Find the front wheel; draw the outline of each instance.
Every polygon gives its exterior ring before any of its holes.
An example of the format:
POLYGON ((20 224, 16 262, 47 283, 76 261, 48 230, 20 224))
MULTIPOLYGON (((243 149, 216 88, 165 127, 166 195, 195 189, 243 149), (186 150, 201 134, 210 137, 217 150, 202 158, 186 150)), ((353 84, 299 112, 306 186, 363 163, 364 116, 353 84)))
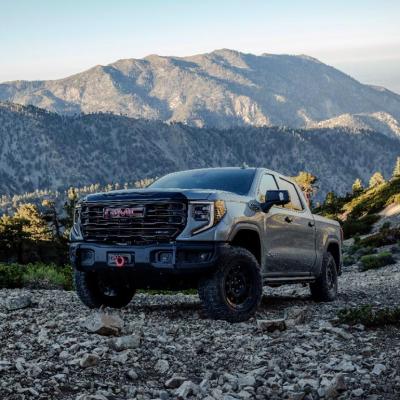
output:
POLYGON ((262 294, 262 280, 260 271, 260 267, 254 255, 244 248, 236 247, 230 247, 223 252, 219 259, 217 269, 213 274, 202 279, 199 284, 199 296, 203 304, 203 307, 208 317, 215 319, 220 319, 232 322, 239 322, 248 320, 255 312, 261 300, 262 294))
POLYGON ((310 286, 311 295, 314 300, 320 302, 327 302, 335 300, 337 296, 338 288, 338 279, 337 268, 335 260, 331 253, 326 252, 324 256, 322 264, 321 273, 314 283, 311 283, 310 286))
POLYGON ((97 272, 85 272, 74 270, 74 281, 77 295, 84 304, 90 308, 98 308, 102 306, 114 308, 121 308, 127 305, 132 299, 135 293, 135 289, 128 284, 122 275, 120 277, 117 271, 114 275, 110 273, 106 274, 97 272))

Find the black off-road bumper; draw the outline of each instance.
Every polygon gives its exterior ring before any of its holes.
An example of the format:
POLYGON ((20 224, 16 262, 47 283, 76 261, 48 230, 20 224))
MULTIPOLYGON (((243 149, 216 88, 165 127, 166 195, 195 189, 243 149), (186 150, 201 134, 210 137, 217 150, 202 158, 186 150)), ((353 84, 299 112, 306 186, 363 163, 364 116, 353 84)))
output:
POLYGON ((176 242, 172 244, 163 244, 140 246, 108 245, 85 242, 72 242, 70 245, 70 259, 72 264, 77 270, 84 271, 94 271, 102 269, 114 270, 123 270, 141 273, 162 272, 168 272, 176 274, 201 272, 207 270, 211 270, 216 265, 216 261, 221 251, 228 244, 221 242, 176 242), (124 261, 122 266, 115 266, 115 257, 122 254, 124 261))

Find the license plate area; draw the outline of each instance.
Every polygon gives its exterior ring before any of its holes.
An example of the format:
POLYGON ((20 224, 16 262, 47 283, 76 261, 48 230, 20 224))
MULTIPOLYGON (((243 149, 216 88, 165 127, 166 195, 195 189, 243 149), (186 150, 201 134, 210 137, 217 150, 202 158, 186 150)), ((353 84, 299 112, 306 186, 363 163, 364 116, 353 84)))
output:
POLYGON ((113 267, 118 267, 120 268, 128 266, 133 266, 134 264, 134 259, 133 254, 129 253, 108 253, 108 258, 107 262, 108 266, 113 267))

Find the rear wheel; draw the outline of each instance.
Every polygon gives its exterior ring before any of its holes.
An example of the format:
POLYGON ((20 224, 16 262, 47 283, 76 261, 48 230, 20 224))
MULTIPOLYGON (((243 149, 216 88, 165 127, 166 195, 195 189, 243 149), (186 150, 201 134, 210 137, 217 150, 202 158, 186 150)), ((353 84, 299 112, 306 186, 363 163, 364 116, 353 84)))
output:
POLYGON ((254 314, 261 300, 262 292, 262 282, 259 265, 252 253, 245 249, 238 247, 232 247, 224 251, 219 259, 217 270, 211 275, 202 279, 199 285, 199 295, 206 313, 210 318, 226 320, 232 322, 238 322, 247 320, 254 314))
POLYGON ((324 256, 322 264, 321 274, 316 280, 315 282, 310 284, 310 289, 312 298, 316 301, 320 301, 325 302, 332 301, 336 299, 338 290, 338 281, 337 268, 335 260, 331 253, 326 252, 324 256))
POLYGON ((121 276, 116 272, 115 274, 96 272, 85 272, 74 270, 74 281, 77 294, 81 301, 90 308, 98 308, 102 306, 117 308, 121 308, 127 305, 132 299, 135 293, 135 289, 128 283, 125 276, 121 276))

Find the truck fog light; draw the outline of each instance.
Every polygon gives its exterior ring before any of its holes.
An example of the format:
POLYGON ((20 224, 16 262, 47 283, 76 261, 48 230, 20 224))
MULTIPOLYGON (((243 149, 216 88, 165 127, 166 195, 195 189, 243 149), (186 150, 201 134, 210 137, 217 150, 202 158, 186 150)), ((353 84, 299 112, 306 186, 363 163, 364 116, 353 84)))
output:
POLYGON ((200 253, 199 257, 201 261, 207 261, 209 257, 209 253, 200 253))
POLYGON ((95 257, 94 255, 94 251, 92 250, 86 249, 82 249, 80 252, 80 264, 83 266, 90 266, 94 264, 95 257))
POLYGON ((165 264, 170 264, 172 261, 172 253, 170 252, 159 252, 158 255, 158 261, 165 264))

